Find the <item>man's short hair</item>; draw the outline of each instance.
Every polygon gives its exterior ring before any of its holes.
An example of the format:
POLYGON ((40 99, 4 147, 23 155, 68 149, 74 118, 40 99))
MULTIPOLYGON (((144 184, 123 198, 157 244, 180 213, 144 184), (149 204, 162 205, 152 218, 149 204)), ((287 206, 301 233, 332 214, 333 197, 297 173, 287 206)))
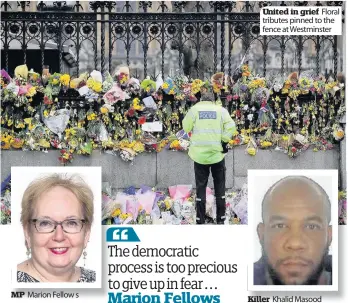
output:
POLYGON ((210 90, 201 90, 201 95, 200 100, 203 101, 215 101, 215 97, 212 91, 210 90))
POLYGON ((314 188, 323 196, 325 205, 326 205, 326 213, 328 220, 329 224, 331 221, 331 204, 330 199, 326 192, 318 183, 311 179, 305 176, 288 176, 278 181, 270 187, 264 196, 263 200, 262 201, 262 220, 264 223, 264 217, 266 204, 268 200, 274 189, 275 189, 279 186, 282 186, 283 184, 287 184, 287 182, 296 181, 305 182, 310 186, 314 188))

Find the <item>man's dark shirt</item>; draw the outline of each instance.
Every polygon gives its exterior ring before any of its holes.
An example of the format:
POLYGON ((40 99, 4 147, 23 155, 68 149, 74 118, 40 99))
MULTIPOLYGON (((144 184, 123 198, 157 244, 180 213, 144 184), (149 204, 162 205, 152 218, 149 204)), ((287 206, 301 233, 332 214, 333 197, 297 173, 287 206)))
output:
MULTIPOLYGON (((263 258, 261 258, 256 262, 254 264, 254 285, 269 285, 269 283, 267 283, 267 279, 266 275, 267 271, 265 262, 264 262, 263 258)), ((326 258, 325 263, 325 270, 329 275, 329 279, 330 281, 329 285, 332 285, 332 256, 330 255, 326 258)))

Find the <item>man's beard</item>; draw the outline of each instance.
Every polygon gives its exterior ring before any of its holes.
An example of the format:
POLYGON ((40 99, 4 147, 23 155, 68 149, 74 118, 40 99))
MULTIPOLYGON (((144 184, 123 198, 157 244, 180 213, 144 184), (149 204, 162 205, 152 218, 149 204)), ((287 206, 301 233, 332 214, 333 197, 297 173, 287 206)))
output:
MULTIPOLYGON (((295 283, 292 285, 318 285, 319 280, 322 273, 325 269, 326 265, 326 260, 328 256, 328 247, 324 252, 323 256, 318 266, 313 270, 305 281, 301 283, 295 283)), ((263 248, 262 258, 264 262, 266 265, 266 269, 272 281, 273 285, 289 285, 284 282, 278 272, 272 267, 264 250, 263 248)))

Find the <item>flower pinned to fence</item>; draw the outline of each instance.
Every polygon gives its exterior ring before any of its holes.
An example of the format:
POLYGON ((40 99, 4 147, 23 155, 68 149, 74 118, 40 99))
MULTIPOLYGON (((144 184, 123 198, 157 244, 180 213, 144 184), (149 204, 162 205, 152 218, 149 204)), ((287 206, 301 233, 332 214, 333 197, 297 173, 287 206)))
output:
POLYGON ((118 102, 119 101, 124 101, 127 99, 129 99, 129 95, 121 89, 121 88, 117 83, 105 94, 104 94, 103 98, 106 104, 113 105, 113 104, 118 102))
POLYGON ((28 68, 26 64, 18 66, 15 69, 14 73, 16 78, 24 80, 27 80, 28 76, 28 68))
POLYGON ((60 82, 63 86, 68 87, 69 87, 70 81, 70 75, 68 74, 64 74, 60 76, 60 82))
POLYGON ((126 81, 127 83, 129 79, 127 74, 124 73, 120 73, 118 76, 118 82, 122 85, 126 83, 126 81))
POLYGON ((144 106, 141 106, 140 103, 140 99, 138 98, 134 98, 133 101, 133 106, 134 110, 138 111, 142 111, 144 108, 144 106))
POLYGON ((47 82, 53 86, 60 86, 61 82, 60 81, 61 74, 59 73, 54 73, 54 74, 49 76, 48 80, 49 81, 47 82))
POLYGON ((343 128, 339 126, 336 124, 333 128, 333 136, 335 140, 340 141, 343 139, 345 134, 343 128))
POLYGON ((146 120, 146 117, 145 116, 141 116, 138 120, 138 124, 141 125, 145 124, 146 120))
POLYGON ((252 74, 251 73, 249 69, 249 66, 247 64, 243 64, 241 67, 242 75, 244 77, 248 77, 252 74))
POLYGON ((148 78, 148 79, 143 80, 140 85, 141 89, 145 92, 149 94, 153 94, 151 93, 155 92, 156 88, 156 82, 148 78))

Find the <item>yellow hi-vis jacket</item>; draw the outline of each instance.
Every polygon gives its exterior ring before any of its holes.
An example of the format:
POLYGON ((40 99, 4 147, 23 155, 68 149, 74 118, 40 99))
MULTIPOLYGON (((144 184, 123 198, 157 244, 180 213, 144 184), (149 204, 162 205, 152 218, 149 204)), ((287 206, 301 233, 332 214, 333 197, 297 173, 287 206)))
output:
POLYGON ((233 134, 236 130, 235 124, 230 115, 226 109, 209 101, 202 101, 190 108, 183 121, 183 128, 186 133, 192 132, 190 140, 189 155, 192 160, 200 164, 213 164, 222 161, 225 155, 223 153, 222 142, 229 142, 231 139, 233 134))

